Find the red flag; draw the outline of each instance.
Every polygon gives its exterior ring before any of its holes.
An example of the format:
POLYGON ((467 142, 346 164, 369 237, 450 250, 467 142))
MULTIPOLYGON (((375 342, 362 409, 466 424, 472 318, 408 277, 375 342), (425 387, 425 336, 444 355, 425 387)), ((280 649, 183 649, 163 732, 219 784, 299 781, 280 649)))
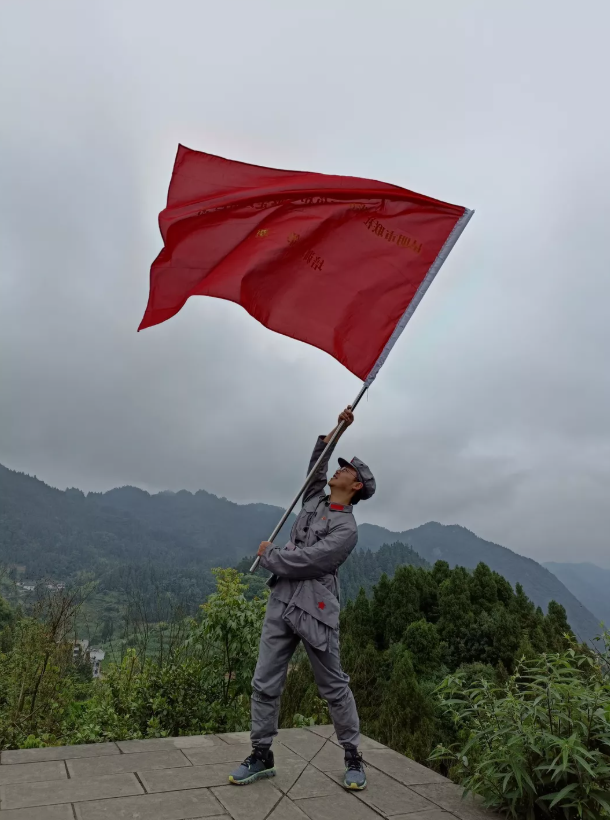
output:
POLYGON ((370 383, 473 212, 389 184, 360 178, 265 168, 229 160, 179 146, 168 194, 167 206, 158 217, 165 246, 152 265, 149 301, 139 330, 163 322, 177 313, 191 295, 208 295, 237 302, 267 328, 326 350, 359 378, 370 383))

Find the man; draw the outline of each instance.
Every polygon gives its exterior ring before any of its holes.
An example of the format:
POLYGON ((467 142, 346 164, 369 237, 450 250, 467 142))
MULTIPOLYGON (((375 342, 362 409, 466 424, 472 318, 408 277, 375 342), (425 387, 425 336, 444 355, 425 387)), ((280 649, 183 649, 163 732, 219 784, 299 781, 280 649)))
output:
MULTIPOLYGON (((268 602, 260 643, 258 661, 252 682, 251 725, 252 754, 228 777, 231 783, 242 785, 275 775, 274 759, 271 744, 277 734, 280 699, 291 658, 301 640, 308 655, 321 696, 327 700, 339 743, 345 748, 345 768, 344 787, 362 790, 366 785, 362 756, 358 751, 359 722, 355 701, 349 686, 349 677, 341 669, 339 653, 339 593, 337 572, 357 544, 357 526, 352 513, 353 505, 375 493, 375 480, 367 465, 355 457, 351 462, 339 459, 340 466, 328 483, 330 496, 325 493, 328 464, 333 444, 304 494, 303 505, 292 529, 290 541, 283 549, 262 541, 258 551, 261 565, 273 573, 268 583, 272 590, 268 602)), ((309 472, 330 440, 332 432, 325 438, 319 436, 310 461, 309 472)), ((353 411, 348 407, 339 415, 339 423, 345 422, 345 428, 353 423, 353 411)))

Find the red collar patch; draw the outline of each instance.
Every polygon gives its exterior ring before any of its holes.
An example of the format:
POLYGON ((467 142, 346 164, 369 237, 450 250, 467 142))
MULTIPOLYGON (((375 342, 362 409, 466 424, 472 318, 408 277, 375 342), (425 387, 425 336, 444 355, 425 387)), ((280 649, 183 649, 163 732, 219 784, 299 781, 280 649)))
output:
POLYGON ((330 510, 339 511, 344 511, 345 508, 344 505, 339 504, 335 503, 331 503, 330 506, 330 510))
POLYGON ((318 608, 322 610, 326 609, 325 608, 325 603, 322 601, 318 603, 318 608))

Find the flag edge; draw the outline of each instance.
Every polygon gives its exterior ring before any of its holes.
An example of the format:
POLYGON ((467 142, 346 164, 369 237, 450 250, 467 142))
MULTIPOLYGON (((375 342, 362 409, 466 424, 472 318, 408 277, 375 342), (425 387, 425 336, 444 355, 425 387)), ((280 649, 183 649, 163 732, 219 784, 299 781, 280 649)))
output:
POLYGON ((457 221, 442 247, 403 314, 399 320, 379 356, 364 381, 365 385, 370 386, 385 362, 390 352, 412 317, 417 307, 428 289, 475 212, 473 209, 464 208, 464 212, 457 221))

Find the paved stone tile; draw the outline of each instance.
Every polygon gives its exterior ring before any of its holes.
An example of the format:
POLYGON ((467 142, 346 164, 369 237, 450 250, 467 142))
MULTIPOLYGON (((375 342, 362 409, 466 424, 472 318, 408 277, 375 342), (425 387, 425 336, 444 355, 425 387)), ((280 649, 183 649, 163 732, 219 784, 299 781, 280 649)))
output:
POLYGON ((190 767, 191 763, 179 749, 154 752, 145 752, 121 755, 98 759, 92 758, 66 761, 71 778, 82 778, 139 771, 144 770, 149 771, 157 769, 190 767))
POLYGON ((452 813, 462 820, 497 820, 497 814, 483 807, 480 799, 472 796, 462 799, 463 789, 455 784, 447 780, 443 783, 426 784, 413 786, 413 790, 436 804, 447 811, 452 813))
POLYGON ((289 792, 308 764, 303 760, 299 758, 293 758, 276 762, 276 776, 272 779, 273 786, 285 794, 289 792))
POLYGON ((119 750, 114 743, 100 743, 96 744, 86 744, 70 746, 52 747, 37 749, 27 749, 3 751, 0 758, 2 765, 49 761, 85 757, 93 757, 119 754, 119 750))
POLYGON ((211 734, 204 735, 184 736, 171 738, 173 741, 175 747, 181 749, 193 748, 210 747, 212 746, 217 747, 225 745, 221 739, 215 735, 211 734))
POLYGON ((327 741, 322 737, 304 729, 281 729, 279 732, 279 738, 280 742, 304 759, 310 761, 318 752, 327 741))
POLYGON ((268 819, 269 820, 308 820, 307 816, 287 797, 283 797, 279 804, 272 812, 268 819))
MULTIPOLYGON (((183 750, 183 753, 194 766, 200 766, 224 763, 230 764, 242 762, 249 753, 250 750, 244 748, 243 744, 224 744, 221 746, 215 746, 207 748, 188 748, 183 750)), ((227 768, 231 769, 231 765, 227 768)))
POLYGON ((0 788, 0 804, 3 810, 8 809, 52 805, 62 803, 77 802, 87 800, 141 794, 143 789, 133 774, 120 774, 116 775, 74 780, 65 780, 45 781, 23 784, 11 784, 0 788))
POLYGON ((342 790, 341 794, 324 797, 317 797, 298 801, 297 806, 312 820, 379 820, 379 814, 375 812, 356 798, 353 794, 349 794, 342 790))
POLYGON ((161 769, 154 771, 147 771, 139 772, 139 776, 147 792, 152 793, 171 791, 195 788, 206 788, 228 784, 229 774, 235 766, 229 763, 222 763, 213 765, 197 766, 173 769, 161 769))
POLYGON ((0 785, 39 781, 67 779, 67 775, 65 765, 63 761, 53 761, 49 762, 16 764, 12 765, 0 766, 0 785))
POLYGON ((212 789, 213 794, 219 799, 233 820, 265 820, 271 811, 279 802, 282 797, 281 792, 274 788, 269 780, 263 780, 245 787, 240 787, 232 785, 212 789))
POLYGON ((332 779, 312 766, 308 765, 289 792, 288 795, 292 800, 322 796, 327 796, 337 794, 342 794, 342 787, 338 786, 332 779))
POLYGON ((118 741, 117 745, 123 753, 127 754, 177 749, 223 747, 225 744, 216 735, 202 735, 198 736, 171 737, 163 738, 154 738, 138 740, 122 741, 118 741))
POLYGON ((75 806, 77 820, 193 820, 213 816, 226 816, 224 809, 209 791, 204 789, 199 789, 167 794, 157 794, 80 803, 75 806))
MULTIPOLYGON (((384 815, 388 816, 438 809, 436 805, 408 787, 401 784, 374 769, 370 768, 367 771, 367 788, 362 791, 354 791, 354 795, 375 810, 384 815)), ((342 779, 342 775, 333 772, 332 777, 340 783, 342 779)))
POLYGON ((335 734, 334 725, 330 724, 326 725, 307 727, 307 730, 314 733, 326 738, 329 739, 335 734))
POLYGON ((122 753, 127 754, 162 751, 165 750, 176 750, 176 738, 153 738, 138 740, 117 741, 116 744, 122 753))
POLYGON ((451 783, 447 779, 430 769, 390 749, 385 748, 378 750, 369 750, 364 755, 364 759, 368 764, 389 775, 403 784, 408 786, 433 783, 444 784, 451 783))
POLYGON ((274 758, 276 762, 282 762, 285 760, 299 760, 306 762, 301 756, 277 740, 275 740, 272 747, 274 758))
POLYGON ((37 808, 8 810, 0 812, 0 817, 4 820, 74 820, 74 816, 71 804, 65 804, 53 806, 45 806, 37 808))
POLYGON ((342 772, 345 770, 344 757, 344 752, 343 748, 333 743, 326 743, 318 753, 311 759, 311 764, 321 771, 326 772, 338 771, 342 772))
POLYGON ((218 736, 223 742, 230 744, 246 744, 250 743, 250 732, 244 731, 245 732, 224 733, 218 736))

